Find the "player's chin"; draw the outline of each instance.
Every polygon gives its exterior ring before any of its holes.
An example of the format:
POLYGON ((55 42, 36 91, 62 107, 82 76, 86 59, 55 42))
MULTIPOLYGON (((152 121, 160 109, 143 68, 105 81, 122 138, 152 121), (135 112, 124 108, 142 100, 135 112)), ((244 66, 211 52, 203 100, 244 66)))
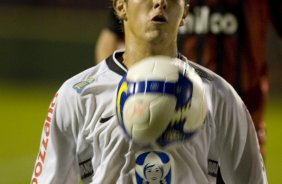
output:
POLYGON ((147 41, 149 41, 151 43, 156 44, 167 43, 169 34, 163 31, 157 30, 153 30, 155 31, 151 31, 147 33, 146 34, 145 36, 147 41))

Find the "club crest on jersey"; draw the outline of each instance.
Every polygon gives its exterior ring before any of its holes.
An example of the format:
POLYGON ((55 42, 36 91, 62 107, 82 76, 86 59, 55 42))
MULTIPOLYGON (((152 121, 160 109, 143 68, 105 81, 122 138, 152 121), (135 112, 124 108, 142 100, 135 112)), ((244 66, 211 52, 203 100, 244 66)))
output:
POLYGON ((135 183, 138 184, 169 184, 173 182, 171 182, 172 176, 171 178, 172 172, 172 163, 171 159, 167 153, 159 151, 149 151, 147 152, 143 152, 139 154, 137 154, 135 162, 136 166, 135 167, 135 176, 136 180, 135 183))
POLYGON ((87 78, 85 81, 82 81, 78 83, 77 83, 72 87, 79 93, 81 93, 84 88, 88 85, 92 83, 94 80, 94 78, 92 77, 87 78))

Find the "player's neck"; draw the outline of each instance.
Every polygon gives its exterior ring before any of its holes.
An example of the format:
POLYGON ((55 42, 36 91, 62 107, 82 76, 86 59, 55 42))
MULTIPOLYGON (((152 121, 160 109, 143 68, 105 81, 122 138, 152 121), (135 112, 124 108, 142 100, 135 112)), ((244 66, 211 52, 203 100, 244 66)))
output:
POLYGON ((129 43, 131 44, 125 44, 125 51, 123 55, 123 63, 127 66, 125 67, 129 68, 136 63, 142 59, 146 58, 147 57, 158 55, 163 55, 171 57, 176 57, 177 55, 177 48, 176 43, 173 43, 169 45, 161 44, 156 45, 150 44, 143 44, 145 43, 139 44, 132 44, 132 42, 129 43))

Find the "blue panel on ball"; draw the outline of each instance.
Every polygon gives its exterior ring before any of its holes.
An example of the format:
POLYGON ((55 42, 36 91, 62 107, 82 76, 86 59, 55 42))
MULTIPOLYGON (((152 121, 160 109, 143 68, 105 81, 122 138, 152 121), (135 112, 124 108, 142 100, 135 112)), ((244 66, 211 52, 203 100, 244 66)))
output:
POLYGON ((141 93, 158 93, 166 95, 172 95, 176 97, 176 110, 177 110, 190 103, 191 101, 193 89, 193 85, 191 81, 186 77, 180 74, 177 82, 173 83, 174 82, 169 82, 157 80, 150 80, 134 82, 127 82, 128 90, 128 96, 141 93))
POLYGON ((172 124, 170 124, 160 137, 157 139, 157 143, 161 146, 163 147, 171 143, 182 141, 189 139, 195 134, 195 131, 189 132, 185 132, 184 129, 184 125, 186 120, 184 118, 182 121, 176 122, 172 124))
POLYGON ((177 110, 190 103, 191 103, 192 96, 193 90, 193 85, 192 83, 187 77, 180 74, 179 73, 179 77, 175 87, 175 95, 177 99, 176 108, 177 110))

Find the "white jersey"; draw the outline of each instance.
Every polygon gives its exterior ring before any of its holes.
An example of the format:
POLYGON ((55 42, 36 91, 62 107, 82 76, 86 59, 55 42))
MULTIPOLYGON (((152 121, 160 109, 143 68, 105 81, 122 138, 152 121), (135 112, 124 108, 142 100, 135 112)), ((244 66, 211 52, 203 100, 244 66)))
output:
POLYGON ((208 113, 203 126, 191 139, 157 150, 139 147, 126 138, 117 121, 114 100, 118 83, 128 69, 116 59, 121 56, 122 52, 117 51, 103 62, 67 80, 58 91, 50 105, 44 125, 39 153, 36 162, 31 183, 48 184, 77 184, 80 178, 85 184, 111 184, 118 183, 127 184, 134 183, 139 184, 144 183, 205 184, 209 183, 215 184, 217 172, 220 166, 223 178, 227 184, 260 184, 267 183, 263 162, 260 154, 253 124, 245 105, 230 85, 220 77, 214 73, 189 61, 182 56, 178 56, 195 69, 203 81, 208 102, 208 113))

